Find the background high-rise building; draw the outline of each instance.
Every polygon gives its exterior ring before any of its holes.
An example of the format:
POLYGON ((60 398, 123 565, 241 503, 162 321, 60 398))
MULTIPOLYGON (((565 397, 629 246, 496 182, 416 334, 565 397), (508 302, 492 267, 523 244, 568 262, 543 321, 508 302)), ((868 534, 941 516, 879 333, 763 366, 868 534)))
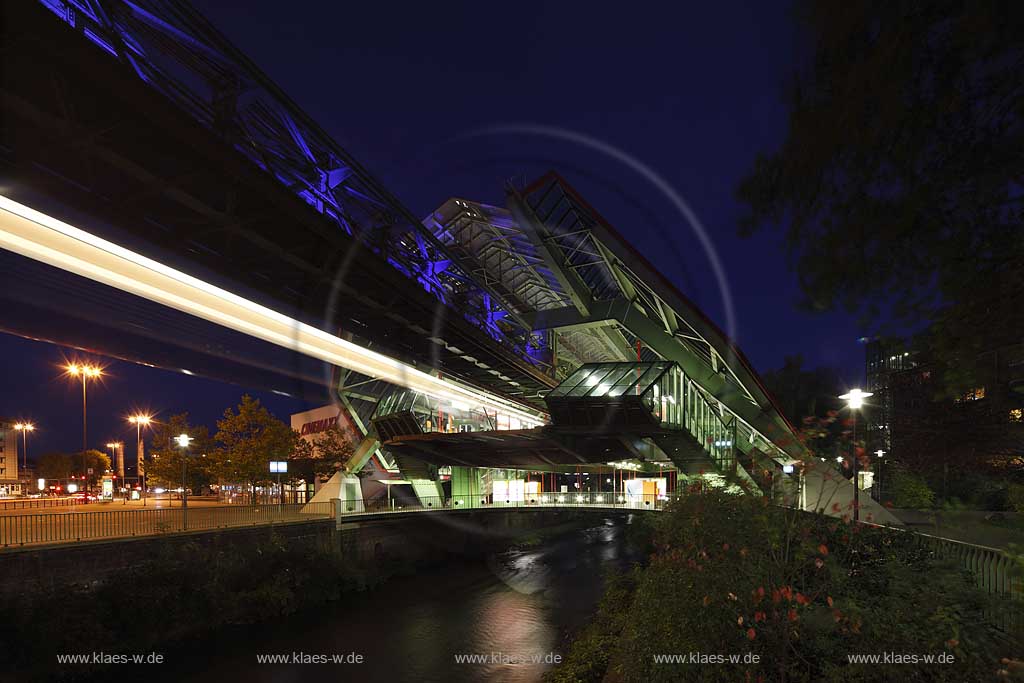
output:
POLYGON ((18 463, 19 432, 14 429, 14 422, 7 420, 0 420, 0 497, 18 495, 22 492, 22 484, 19 478, 18 463))

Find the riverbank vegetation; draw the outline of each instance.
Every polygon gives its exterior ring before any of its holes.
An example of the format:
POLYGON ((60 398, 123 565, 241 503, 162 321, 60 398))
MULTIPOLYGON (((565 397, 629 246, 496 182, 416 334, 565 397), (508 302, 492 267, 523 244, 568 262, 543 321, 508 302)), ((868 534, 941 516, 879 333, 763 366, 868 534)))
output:
POLYGON ((208 538, 203 542, 181 542, 172 538, 142 541, 153 545, 152 556, 145 561, 88 583, 55 585, 27 584, 21 592, 0 597, 0 682, 93 680, 117 671, 119 667, 94 663, 59 666, 56 655, 103 653, 120 656, 129 653, 166 653, 220 636, 221 632, 232 625, 269 623, 346 598, 357 592, 374 589, 391 579, 457 560, 461 563, 511 549, 532 547, 595 525, 591 515, 569 515, 548 526, 510 530, 510 534, 477 539, 469 549, 447 550, 440 546, 413 559, 375 552, 372 561, 344 551, 324 541, 288 539, 271 529, 254 542, 208 538))
POLYGON ((0 659, 5 665, 0 680, 55 680, 69 680, 99 672, 99 665, 57 669, 57 653, 113 653, 163 651, 176 640, 201 636, 229 624, 256 623, 294 613, 317 604, 340 599, 346 593, 363 590, 409 568, 397 563, 367 573, 328 548, 291 546, 272 533, 264 541, 248 546, 233 545, 218 547, 203 544, 169 545, 157 551, 151 559, 96 585, 54 587, 51 591, 27 591, 0 600, 0 659))
POLYGON ((548 682, 609 681, 886 681, 898 677, 906 681, 995 681, 1001 658, 1015 655, 1005 634, 989 624, 1001 619, 1000 606, 974 587, 971 577, 958 566, 938 559, 910 533, 847 523, 839 519, 771 506, 764 499, 713 492, 687 494, 672 502, 665 514, 650 517, 652 534, 650 562, 611 582, 596 617, 573 643, 563 665, 548 673, 548 682), (944 664, 851 664, 847 655, 882 655, 888 653, 944 657, 944 664), (710 663, 709 658, 737 656, 739 663, 710 663))

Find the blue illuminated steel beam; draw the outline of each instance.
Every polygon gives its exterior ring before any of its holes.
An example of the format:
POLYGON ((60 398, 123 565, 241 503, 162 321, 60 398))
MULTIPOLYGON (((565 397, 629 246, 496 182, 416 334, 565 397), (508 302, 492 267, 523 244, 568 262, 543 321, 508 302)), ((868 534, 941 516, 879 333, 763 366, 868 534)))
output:
POLYGON ((38 0, 76 32, 130 67, 132 72, 196 120, 220 135, 225 142, 298 196, 313 209, 363 243, 440 300, 525 361, 551 376, 554 371, 535 350, 546 341, 534 335, 519 312, 485 281, 461 269, 445 245, 256 66, 188 3, 178 0, 38 0))

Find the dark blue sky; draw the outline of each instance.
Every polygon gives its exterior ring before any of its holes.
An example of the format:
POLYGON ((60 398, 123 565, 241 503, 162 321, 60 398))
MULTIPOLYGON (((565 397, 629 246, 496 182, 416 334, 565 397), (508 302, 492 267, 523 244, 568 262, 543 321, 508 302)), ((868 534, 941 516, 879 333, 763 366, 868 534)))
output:
MULTIPOLYGON (((504 124, 529 124, 553 127, 615 147, 656 173, 695 210, 714 244, 733 294, 736 340, 759 371, 777 368, 786 355, 802 353, 810 365, 836 365, 849 383, 860 381, 864 354, 852 315, 809 315, 795 310, 796 277, 787 267, 779 232, 769 231, 746 241, 735 236, 740 211, 733 190, 759 151, 772 149, 784 138, 786 118, 781 91, 800 51, 787 3, 725 1, 674 6, 573 3, 494 5, 475 3, 323 3, 196 0, 195 5, 415 213, 422 216, 453 195, 502 205, 504 181, 517 176, 530 180, 551 167, 560 171, 623 235, 723 327, 727 327, 722 297, 691 228, 654 186, 624 164, 578 144, 523 134, 473 136, 474 132, 504 124)), ((57 347, 2 337, 0 353, 17 361, 5 374, 9 391, 0 392, 0 415, 34 417, 43 427, 30 451, 77 447, 80 437, 79 396, 56 378, 61 352, 57 347)), ((167 414, 185 410, 210 423, 243 392, 239 388, 117 362, 90 407, 90 428, 105 439, 121 434, 121 417, 137 404, 167 414)), ((259 394, 281 418, 301 406, 280 397, 259 394)))

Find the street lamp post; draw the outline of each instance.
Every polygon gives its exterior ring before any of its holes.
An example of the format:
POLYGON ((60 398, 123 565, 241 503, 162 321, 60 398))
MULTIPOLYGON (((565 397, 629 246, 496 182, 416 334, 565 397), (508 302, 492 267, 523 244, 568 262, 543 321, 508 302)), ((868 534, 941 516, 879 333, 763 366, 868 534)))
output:
POLYGON ((182 531, 187 530, 187 450, 192 439, 189 435, 184 433, 174 438, 178 447, 182 449, 182 510, 183 514, 182 531))
POLYGON ((143 442, 141 438, 141 430, 143 426, 147 426, 152 422, 152 417, 148 415, 139 414, 128 417, 128 421, 137 426, 137 474, 142 490, 143 506, 146 506, 146 493, 145 474, 144 453, 143 442))
POLYGON ((270 473, 277 473, 277 478, 279 509, 281 509, 283 502, 283 490, 281 487, 281 473, 287 473, 287 461, 270 461, 270 473))
POLYGON ((82 449, 83 455, 87 448, 87 424, 86 401, 86 385, 88 379, 96 379, 102 375, 102 369, 97 366, 82 364, 75 364, 73 363, 66 366, 66 370, 69 375, 73 377, 80 377, 82 386, 82 413, 83 417, 82 426, 82 449))
POLYGON ((34 430, 35 428, 34 424, 30 423, 18 423, 14 425, 14 429, 20 431, 22 435, 23 446, 22 451, 22 459, 23 457, 22 467, 23 471, 27 471, 27 433, 34 430))
POLYGON ((885 450, 879 449, 874 454, 879 458, 878 469, 878 481, 877 496, 880 503, 884 494, 882 486, 883 486, 883 481, 882 472, 884 461, 885 450))
POLYGON ((854 491, 854 497, 853 501, 854 505, 853 516, 854 521, 859 521, 859 466, 857 454, 856 437, 857 411, 863 406, 864 400, 874 394, 870 392, 864 392, 858 388, 838 397, 845 400, 852 413, 853 419, 852 448, 852 460, 854 491))

